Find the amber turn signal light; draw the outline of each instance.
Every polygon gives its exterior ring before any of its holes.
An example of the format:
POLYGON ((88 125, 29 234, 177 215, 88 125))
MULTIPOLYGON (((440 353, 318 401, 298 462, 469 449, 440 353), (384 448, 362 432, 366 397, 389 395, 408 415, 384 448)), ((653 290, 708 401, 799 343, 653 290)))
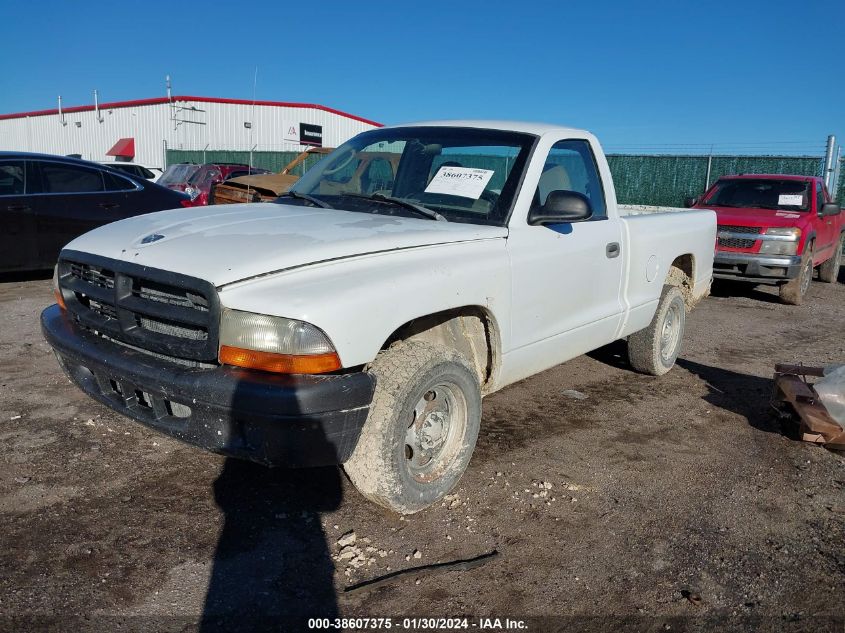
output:
POLYGON ((57 303, 62 310, 67 310, 67 308, 59 285, 58 266, 54 267, 53 284, 54 297, 55 297, 57 303))
POLYGON ((56 288, 54 291, 55 298, 57 303, 62 310, 67 310, 67 309, 62 293, 60 289, 56 288))
POLYGON ((319 374, 334 371, 341 368, 340 360, 336 352, 329 353, 306 355, 292 355, 258 351, 240 348, 226 345, 220 347, 219 360, 223 364, 276 373, 293 374, 319 374))

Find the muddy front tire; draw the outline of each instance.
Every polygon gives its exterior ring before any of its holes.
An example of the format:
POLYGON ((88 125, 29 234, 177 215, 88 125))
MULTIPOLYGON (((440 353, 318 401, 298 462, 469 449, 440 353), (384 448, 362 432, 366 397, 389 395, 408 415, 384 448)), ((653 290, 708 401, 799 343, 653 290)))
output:
POLYGON ((628 341, 628 351, 629 361, 633 368, 640 372, 657 376, 667 373, 674 365, 681 348, 685 327, 685 305, 683 293, 677 287, 666 285, 663 289, 657 309, 648 327, 630 335, 628 341))
POLYGON ((806 247, 801 260, 801 269, 797 277, 781 285, 779 289, 779 295, 782 302, 789 305, 801 305, 812 281, 813 271, 813 254, 812 243, 806 247))
POLYGON ((382 350, 369 369, 376 377, 376 388, 369 415, 354 452, 343 466, 351 481, 364 496, 376 503, 401 514, 409 514, 419 511, 441 499, 455 486, 468 465, 478 436, 481 414, 481 396, 477 375, 463 356, 452 348, 421 341, 404 341, 382 350))

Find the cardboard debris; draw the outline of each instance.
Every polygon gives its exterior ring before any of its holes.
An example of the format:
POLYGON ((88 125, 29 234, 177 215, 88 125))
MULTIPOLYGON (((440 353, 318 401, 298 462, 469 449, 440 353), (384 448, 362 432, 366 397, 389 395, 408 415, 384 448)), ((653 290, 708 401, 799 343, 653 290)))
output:
POLYGON ((802 440, 815 443, 823 444, 828 448, 845 451, 845 429, 830 414, 819 397, 808 377, 825 377, 825 368, 800 365, 775 364, 773 404, 779 411, 789 407, 799 417, 802 440))

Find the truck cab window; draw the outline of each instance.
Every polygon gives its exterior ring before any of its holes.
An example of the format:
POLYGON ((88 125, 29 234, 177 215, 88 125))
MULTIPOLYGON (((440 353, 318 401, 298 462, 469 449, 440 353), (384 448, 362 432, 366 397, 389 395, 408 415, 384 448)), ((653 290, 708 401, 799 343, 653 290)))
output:
POLYGON ((348 183, 352 178, 361 162, 361 159, 353 157, 347 161, 342 161, 340 166, 333 170, 327 170, 325 177, 330 182, 342 184, 348 183))
POLYGON ((374 158, 361 176, 361 189, 363 193, 385 192, 389 195, 392 191, 394 178, 393 168, 389 161, 383 158, 374 158))
POLYGON ((535 197, 535 205, 543 205, 551 191, 560 190, 574 191, 585 195, 590 201, 594 218, 606 218, 606 204, 600 178, 594 156, 588 142, 584 140, 564 140, 557 143, 552 147, 546 160, 535 197))

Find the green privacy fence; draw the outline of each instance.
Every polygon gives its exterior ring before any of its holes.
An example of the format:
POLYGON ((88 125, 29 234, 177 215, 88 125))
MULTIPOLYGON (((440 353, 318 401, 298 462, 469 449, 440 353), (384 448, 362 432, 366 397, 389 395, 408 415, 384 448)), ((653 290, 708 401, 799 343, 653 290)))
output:
MULTIPOLYGON (((725 174, 750 173, 774 173, 808 175, 821 175, 824 160, 820 157, 774 156, 728 156, 646 155, 612 154, 608 156, 619 202, 625 204, 641 204, 682 206, 685 198, 702 194, 708 180, 708 161, 710 161, 709 184, 725 174)), ((183 150, 167 150, 167 165, 182 162, 219 162, 250 163, 250 152, 221 150, 205 151, 183 150)), ((299 152, 257 151, 251 154, 253 166, 279 171, 297 156, 299 152)), ((315 164, 322 156, 310 157, 293 172, 298 175, 315 164)), ((839 178, 838 200, 845 202, 845 176, 839 178)), ((841 160, 840 171, 845 167, 845 159, 841 160)))
MULTIPOLYGON (((206 163, 234 163, 249 164, 251 158, 253 167, 263 168, 275 172, 281 171, 285 166, 301 153, 297 151, 244 151, 214 150, 210 151, 196 150, 167 150, 167 165, 184 162, 201 164, 206 163)), ((294 175, 299 176, 321 159, 324 155, 317 154, 308 157, 293 170, 294 175)))
MULTIPOLYGON (((770 173, 820 176, 823 170, 823 159, 819 157, 771 156, 723 156, 627 155, 618 154, 607 156, 620 203, 682 206, 685 197, 701 195, 707 186, 723 175, 745 173, 770 173), (708 161, 710 165, 708 182, 708 161)), ((844 180, 840 178, 839 199, 842 199, 844 180)))

